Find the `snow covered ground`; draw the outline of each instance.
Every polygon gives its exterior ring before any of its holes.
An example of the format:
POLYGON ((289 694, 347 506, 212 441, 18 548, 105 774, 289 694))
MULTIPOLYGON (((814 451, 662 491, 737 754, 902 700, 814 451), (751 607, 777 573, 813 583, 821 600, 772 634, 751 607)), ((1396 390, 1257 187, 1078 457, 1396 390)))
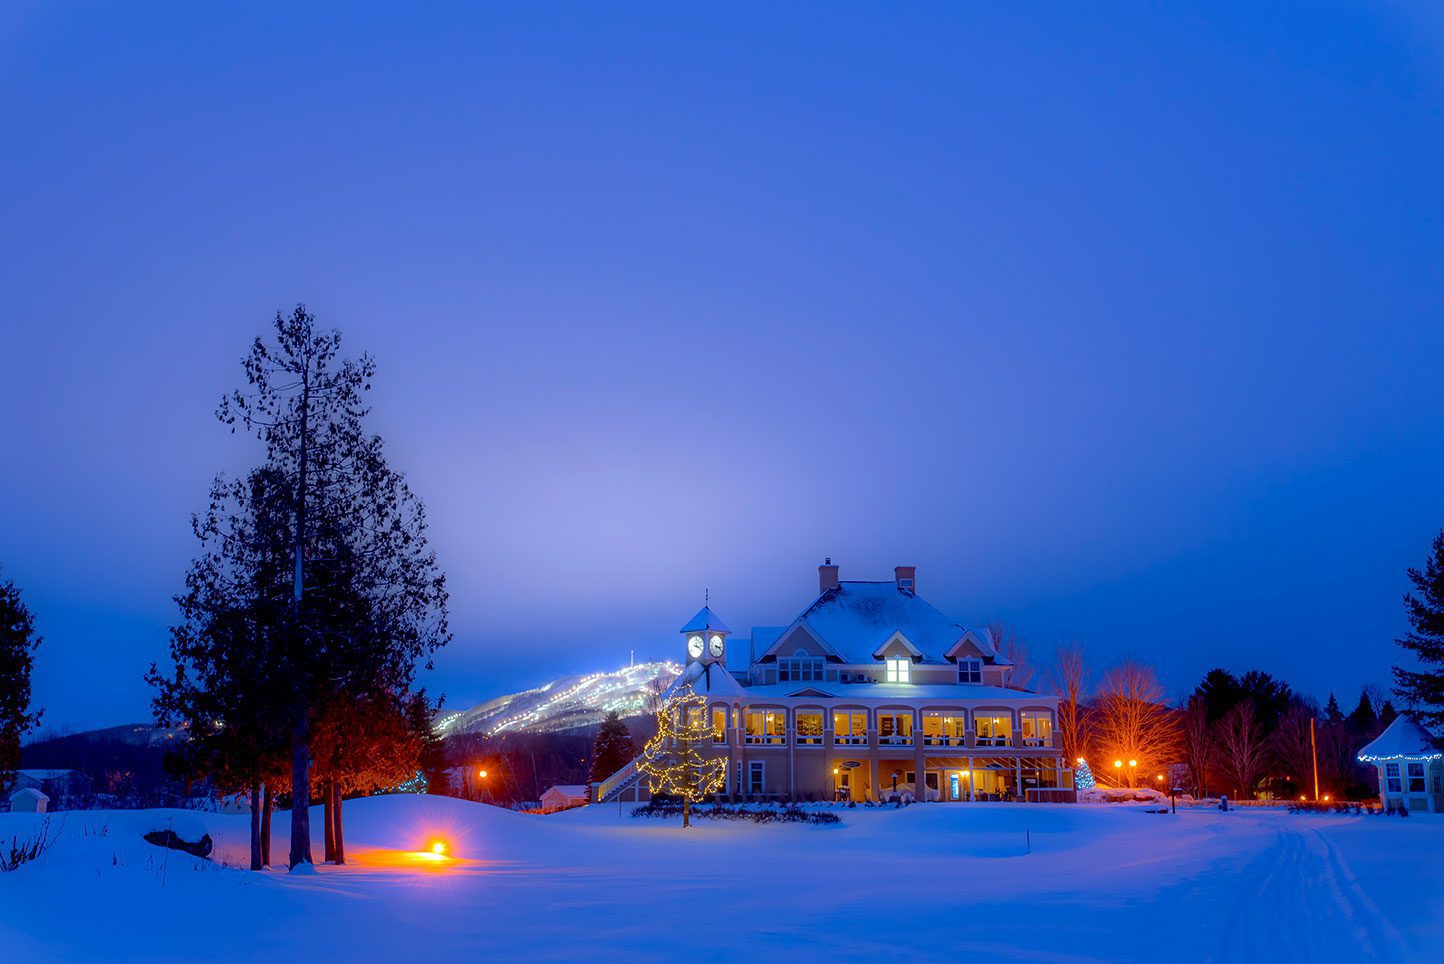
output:
MULTIPOLYGON (((163 960, 361 961, 478 958, 642 960, 825 960, 1112 961, 1430 961, 1444 958, 1444 819, 1289 814, 1258 809, 1151 814, 1141 806, 921 805, 901 810, 841 810, 843 827, 704 823, 684 832, 676 822, 631 818, 611 804, 548 816, 522 815, 446 798, 397 796, 346 803, 351 865, 304 877, 234 870, 141 843, 142 831, 171 824, 184 833, 203 825, 219 839, 217 858, 241 864, 246 858, 246 818, 172 811, 71 813, 51 818, 55 844, 39 861, 0 877, 0 961, 163 960), (456 858, 432 861, 413 854, 440 838, 456 858)), ((33 815, 0 814, 0 846, 39 825, 33 815)), ((282 816, 275 827, 275 844, 283 849, 288 827, 282 816)))

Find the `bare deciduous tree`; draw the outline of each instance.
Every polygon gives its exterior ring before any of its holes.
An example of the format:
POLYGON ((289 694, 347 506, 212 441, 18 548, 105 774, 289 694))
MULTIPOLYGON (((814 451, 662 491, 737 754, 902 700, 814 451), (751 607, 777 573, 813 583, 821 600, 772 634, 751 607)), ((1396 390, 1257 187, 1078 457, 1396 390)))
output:
POLYGON ((1104 755, 1103 766, 1094 767, 1095 774, 1116 785, 1125 785, 1132 780, 1153 785, 1152 774, 1160 772, 1178 757, 1181 743, 1177 713, 1163 702, 1164 693, 1152 667, 1129 659, 1105 672, 1098 695, 1090 707, 1089 720, 1094 744, 1104 755), (1113 766, 1115 761, 1122 761, 1123 767, 1113 766))
POLYGON ((1027 646, 1014 630, 1000 621, 995 621, 988 624, 987 629, 995 650, 1012 664, 1007 676, 1007 687, 1015 689, 1027 689, 1036 674, 1036 670, 1030 660, 1027 646))
POLYGON ((1184 759, 1194 793, 1199 797, 1206 796, 1209 771, 1214 763, 1216 755, 1213 737, 1209 724, 1207 701, 1196 695, 1191 697, 1182 713, 1181 725, 1184 759))
POLYGON ((1057 649, 1053 674, 1053 689, 1059 698, 1058 711, 1058 729, 1065 765, 1072 766, 1078 759, 1088 756, 1088 743, 1083 726, 1082 702, 1087 683, 1083 651, 1076 642, 1057 649))
POLYGON ((1263 771, 1267 753, 1266 736, 1259 720, 1252 700, 1245 699, 1226 714, 1216 726, 1221 768, 1238 797, 1252 797, 1263 771))

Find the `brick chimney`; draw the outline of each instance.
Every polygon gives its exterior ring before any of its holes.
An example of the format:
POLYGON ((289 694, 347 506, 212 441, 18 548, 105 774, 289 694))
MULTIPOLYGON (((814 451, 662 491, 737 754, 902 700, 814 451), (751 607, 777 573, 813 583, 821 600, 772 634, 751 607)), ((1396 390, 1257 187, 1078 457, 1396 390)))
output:
POLYGON ((839 585, 839 567, 831 563, 831 558, 827 557, 824 564, 818 567, 819 581, 819 593, 824 593, 831 589, 836 589, 839 585))
POLYGON ((894 569, 897 587, 902 590, 916 591, 916 566, 899 566, 894 569))

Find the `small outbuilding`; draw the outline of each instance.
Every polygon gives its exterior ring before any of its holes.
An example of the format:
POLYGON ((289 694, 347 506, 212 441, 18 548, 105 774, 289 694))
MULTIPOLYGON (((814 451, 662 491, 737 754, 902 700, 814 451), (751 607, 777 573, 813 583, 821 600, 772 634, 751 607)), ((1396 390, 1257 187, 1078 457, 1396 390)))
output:
POLYGON ((1426 728, 1404 716, 1400 716, 1376 739, 1359 752, 1358 761, 1378 767, 1380 800, 1385 810, 1403 809, 1413 811, 1444 812, 1444 751, 1438 748, 1436 739, 1426 728))
POLYGON ((588 787, 584 785, 554 785, 546 790, 541 796, 541 809, 546 810, 557 810, 584 805, 588 802, 588 787))
POLYGON ((9 801, 11 812, 20 813, 47 813, 50 797, 40 790, 34 787, 24 787, 10 794, 9 801))

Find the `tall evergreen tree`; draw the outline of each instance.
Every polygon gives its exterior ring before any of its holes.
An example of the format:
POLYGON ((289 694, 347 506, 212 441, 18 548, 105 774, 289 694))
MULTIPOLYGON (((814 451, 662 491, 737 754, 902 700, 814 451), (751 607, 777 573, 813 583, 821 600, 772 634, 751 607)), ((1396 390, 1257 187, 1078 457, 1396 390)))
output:
POLYGON ((606 780, 631 761, 636 755, 636 749, 628 727, 616 710, 608 712, 599 726, 593 746, 590 773, 590 782, 595 783, 606 780))
POLYGON ((1328 723, 1335 724, 1343 723, 1344 718, 1335 695, 1331 690, 1324 712, 1325 719, 1328 723))
POLYGON ((279 474, 290 497, 291 581, 290 611, 278 666, 289 702, 292 804, 290 866, 294 869, 310 866, 311 733, 331 702, 390 696, 402 698, 413 680, 416 664, 448 640, 445 580, 427 543, 424 507, 386 460, 380 437, 364 431, 365 399, 375 367, 370 358, 341 359, 339 331, 319 332, 303 305, 287 316, 276 315, 272 343, 257 337, 244 364, 249 389, 228 395, 217 412, 223 423, 255 433, 265 444, 267 469, 279 474))
POLYGON ((38 723, 41 713, 30 709, 33 656, 42 639, 35 634, 34 619, 13 582, 7 580, 0 584, 0 792, 8 791, 19 763, 21 738, 38 723))
POLYGON ((1415 590, 1405 595, 1404 602, 1410 631, 1395 642, 1411 654, 1421 666, 1419 670, 1394 667, 1395 693, 1421 722, 1437 730, 1444 729, 1444 529, 1435 536, 1423 570, 1410 568, 1407 575, 1415 590))
POLYGON ((1355 708, 1348 716, 1345 721, 1346 725, 1355 738, 1365 742, 1372 739, 1378 735, 1378 718, 1369 696, 1367 690, 1361 690, 1359 701, 1355 708))

